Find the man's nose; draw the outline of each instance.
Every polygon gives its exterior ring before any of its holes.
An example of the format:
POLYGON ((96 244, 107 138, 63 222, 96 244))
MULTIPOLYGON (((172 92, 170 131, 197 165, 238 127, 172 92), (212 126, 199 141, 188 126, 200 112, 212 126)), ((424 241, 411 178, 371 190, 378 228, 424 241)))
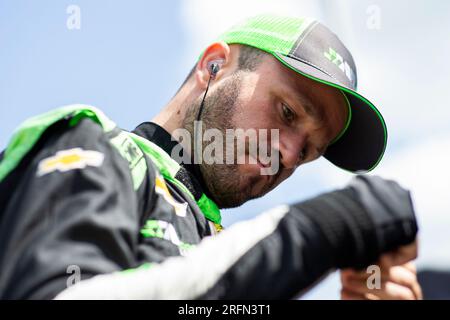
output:
POLYGON ((283 139, 280 139, 280 157, 281 157, 280 161, 285 168, 294 170, 301 164, 304 159, 305 154, 304 153, 305 146, 307 137, 303 134, 301 135, 296 135, 295 137, 291 137, 283 139))

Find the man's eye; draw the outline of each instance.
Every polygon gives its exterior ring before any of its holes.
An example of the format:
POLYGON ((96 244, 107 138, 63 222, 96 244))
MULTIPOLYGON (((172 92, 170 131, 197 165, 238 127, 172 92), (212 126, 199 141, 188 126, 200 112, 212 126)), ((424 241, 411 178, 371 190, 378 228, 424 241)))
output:
POLYGON ((284 104, 283 103, 282 108, 283 116, 286 121, 291 122, 295 119, 295 115, 293 111, 287 106, 284 104))

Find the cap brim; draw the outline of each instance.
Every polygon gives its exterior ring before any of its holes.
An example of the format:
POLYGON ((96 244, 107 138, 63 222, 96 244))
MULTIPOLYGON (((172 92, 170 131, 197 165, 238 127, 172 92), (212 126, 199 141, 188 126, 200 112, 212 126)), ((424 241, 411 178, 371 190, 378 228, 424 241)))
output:
POLYGON ((352 172, 363 171, 367 172, 373 170, 381 160, 384 154, 387 143, 387 131, 385 122, 381 114, 372 103, 355 91, 347 87, 333 78, 323 71, 315 67, 296 59, 275 53, 273 55, 281 62, 291 69, 311 79, 339 89, 345 94, 349 102, 351 110, 351 119, 347 127, 341 136, 328 147, 324 157, 337 166, 341 168, 352 172))

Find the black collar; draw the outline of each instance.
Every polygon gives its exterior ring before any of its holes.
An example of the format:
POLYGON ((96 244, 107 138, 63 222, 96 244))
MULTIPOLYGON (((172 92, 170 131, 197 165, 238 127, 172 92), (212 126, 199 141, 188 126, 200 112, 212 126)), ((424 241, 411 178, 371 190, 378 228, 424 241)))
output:
MULTIPOLYGON (((171 155, 173 147, 180 145, 166 130, 157 124, 152 122, 144 122, 137 127, 132 132, 156 144, 164 150, 167 154, 171 155)), ((188 164, 180 163, 181 167, 177 173, 175 178, 184 184, 189 191, 193 194, 195 200, 199 200, 204 192, 210 199, 213 199, 205 186, 203 179, 198 173, 198 168, 195 168, 196 164, 188 164)))

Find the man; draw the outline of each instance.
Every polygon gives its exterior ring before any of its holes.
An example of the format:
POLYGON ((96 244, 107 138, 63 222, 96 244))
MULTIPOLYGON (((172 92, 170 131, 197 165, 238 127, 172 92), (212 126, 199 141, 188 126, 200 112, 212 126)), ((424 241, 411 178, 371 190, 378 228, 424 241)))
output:
MULTIPOLYGON (((349 171, 372 170, 380 161, 386 146, 386 129, 382 117, 372 104, 356 92, 356 70, 351 55, 335 35, 321 24, 307 19, 263 15, 249 19, 226 32, 219 41, 208 46, 176 95, 152 121, 141 124, 131 133, 121 130, 98 109, 81 105, 65 107, 28 120, 16 131, 0 161, 0 297, 4 299, 41 298, 71 299, 108 298, 134 299, 263 298, 290 298, 304 291, 332 269, 342 268, 343 298, 421 298, 414 269, 406 263, 417 256, 415 241, 417 226, 409 193, 394 182, 375 177, 358 176, 346 187, 291 206, 279 206, 248 222, 241 222, 222 232, 219 208, 234 207, 267 193, 292 174, 298 166, 324 156, 336 165, 349 171), (226 135, 227 129, 271 130, 267 141, 272 160, 270 164, 247 151, 234 153, 231 162, 194 161, 205 142, 200 137, 209 130, 226 135), (381 289, 368 289, 364 267, 374 263, 381 266, 381 289), (189 136, 178 137, 180 128, 189 136)), ((236 148, 223 148, 227 154, 236 148)))

